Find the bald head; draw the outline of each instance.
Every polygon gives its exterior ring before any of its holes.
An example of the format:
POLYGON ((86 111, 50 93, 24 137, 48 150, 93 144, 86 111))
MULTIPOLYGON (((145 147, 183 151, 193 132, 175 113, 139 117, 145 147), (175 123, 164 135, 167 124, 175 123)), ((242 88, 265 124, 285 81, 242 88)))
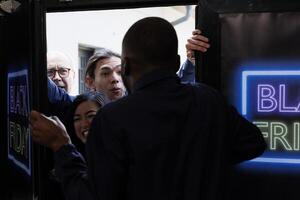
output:
POLYGON ((73 68, 73 64, 71 58, 65 54, 61 52, 55 51, 51 52, 48 52, 47 55, 47 64, 48 62, 51 66, 52 63, 61 63, 61 65, 64 65, 70 67, 68 68, 73 68))
POLYGON ((169 69, 176 72, 179 66, 178 45, 178 41, 175 29, 169 22, 161 18, 155 17, 148 17, 138 21, 130 27, 124 37, 122 45, 122 56, 123 58, 127 57, 140 66, 141 69, 135 69, 138 70, 145 70, 161 68, 169 69))

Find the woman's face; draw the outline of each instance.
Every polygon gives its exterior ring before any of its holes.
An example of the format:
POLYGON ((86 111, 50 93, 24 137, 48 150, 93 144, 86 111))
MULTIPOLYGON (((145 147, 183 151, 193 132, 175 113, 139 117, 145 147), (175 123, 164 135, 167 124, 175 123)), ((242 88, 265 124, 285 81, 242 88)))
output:
POLYGON ((78 138, 84 143, 86 143, 86 141, 89 129, 92 121, 97 112, 100 108, 100 107, 96 102, 90 101, 84 101, 78 105, 75 111, 73 119, 75 132, 78 138))

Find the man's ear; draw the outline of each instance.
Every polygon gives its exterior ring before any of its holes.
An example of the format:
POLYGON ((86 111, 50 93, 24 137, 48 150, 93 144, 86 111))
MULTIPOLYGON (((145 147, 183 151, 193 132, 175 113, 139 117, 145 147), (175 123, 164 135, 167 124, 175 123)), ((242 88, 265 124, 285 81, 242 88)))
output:
POLYGON ((88 75, 85 77, 85 86, 91 90, 94 91, 96 90, 94 83, 94 79, 88 75))
POLYGON ((130 62, 128 58, 126 57, 122 59, 122 65, 121 63, 122 67, 122 74, 125 76, 129 76, 130 74, 130 68, 129 64, 130 62))
POLYGON ((175 65, 175 73, 179 70, 180 66, 180 55, 178 55, 176 56, 175 65))

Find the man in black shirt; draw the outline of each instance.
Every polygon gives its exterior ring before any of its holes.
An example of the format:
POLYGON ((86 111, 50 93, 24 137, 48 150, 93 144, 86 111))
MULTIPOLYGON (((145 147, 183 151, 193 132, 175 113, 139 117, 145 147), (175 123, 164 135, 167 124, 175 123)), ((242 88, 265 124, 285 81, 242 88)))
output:
POLYGON ((48 118, 35 111, 31 113, 32 136, 34 140, 51 148, 55 153, 56 168, 57 174, 61 179, 67 199, 89 199, 112 200, 124 199, 133 200, 190 200, 225 199, 224 192, 226 188, 226 177, 233 164, 259 156, 265 150, 265 143, 262 135, 258 128, 238 114, 235 109, 227 105, 222 96, 214 90, 204 85, 191 86, 182 84, 176 74, 180 63, 177 52, 178 44, 176 33, 171 24, 163 19, 155 17, 149 17, 136 22, 125 34, 122 46, 122 71, 124 82, 128 89, 129 95, 107 105, 98 112, 92 124, 86 145, 88 166, 84 161, 71 142, 65 130, 57 118, 48 118))

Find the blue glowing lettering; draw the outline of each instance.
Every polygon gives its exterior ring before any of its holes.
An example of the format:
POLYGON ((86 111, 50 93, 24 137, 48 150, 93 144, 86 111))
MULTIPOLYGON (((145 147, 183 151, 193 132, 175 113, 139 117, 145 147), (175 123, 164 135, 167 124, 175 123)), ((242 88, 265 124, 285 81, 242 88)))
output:
POLYGON ((258 108, 258 112, 270 112, 275 110, 277 106, 277 102, 275 98, 274 99, 275 93, 275 89, 273 86, 265 84, 259 84, 257 87, 258 96, 257 101, 258 108))
POLYGON ((9 87, 10 91, 9 90, 10 97, 9 108, 11 113, 20 114, 18 115, 26 116, 28 115, 27 94, 27 86, 25 85, 19 85, 17 86, 11 86, 9 87))
POLYGON ((287 112, 291 113, 300 112, 300 103, 296 106, 287 106, 286 97, 286 85, 284 84, 280 84, 279 86, 278 99, 276 99, 276 88, 269 84, 258 84, 257 87, 257 111, 260 112, 271 112, 277 109, 278 107, 278 111, 287 113, 287 112))

